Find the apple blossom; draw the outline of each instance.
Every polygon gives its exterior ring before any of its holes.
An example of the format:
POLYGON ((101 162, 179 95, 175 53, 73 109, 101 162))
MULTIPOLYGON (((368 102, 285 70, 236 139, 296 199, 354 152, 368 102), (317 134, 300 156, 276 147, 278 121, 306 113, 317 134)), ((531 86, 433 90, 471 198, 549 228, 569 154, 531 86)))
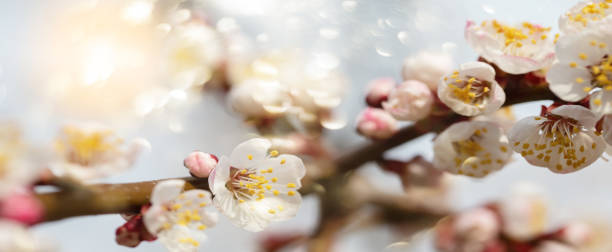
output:
POLYGON ((443 103, 452 109, 456 113, 466 116, 473 116, 492 113, 498 110, 505 101, 505 95, 504 91, 495 80, 495 70, 488 64, 481 62, 469 62, 461 65, 459 70, 441 79, 438 86, 438 96, 443 103))
POLYGON ((558 21, 560 29, 564 34, 573 34, 588 30, 599 30, 603 31, 608 28, 612 21, 611 15, 612 11, 612 1, 608 0, 585 0, 577 3, 564 14, 561 15, 558 21))
POLYGON ((556 173, 569 173, 582 169, 597 160, 605 149, 606 145, 603 138, 593 131, 598 118, 586 108, 576 105, 564 105, 552 110, 546 116, 533 116, 522 119, 517 122, 509 133, 509 138, 513 149, 524 157, 530 164, 547 168, 556 173))
POLYGON ((554 60, 553 42, 549 37, 550 28, 545 28, 539 25, 523 22, 514 26, 504 24, 495 20, 490 21, 484 21, 479 25, 472 21, 468 21, 465 30, 465 36, 468 43, 475 51, 488 61, 493 63, 505 72, 512 74, 521 74, 537 70, 548 67, 554 60))
POLYGON ((159 183, 155 186, 151 195, 151 207, 144 213, 143 217, 144 223, 149 233, 158 237, 161 242, 172 252, 196 251, 200 244, 206 237, 203 231, 206 229, 215 225, 217 221, 217 214, 213 212, 209 212, 206 208, 211 202, 211 196, 208 191, 197 189, 188 190, 183 192, 185 183, 183 180, 167 180, 159 183))
POLYGON ((612 79, 612 59, 608 56, 612 54, 612 50, 609 45, 612 40, 612 33, 601 33, 589 32, 581 34, 571 35, 565 36, 559 40, 556 46, 556 52, 558 60, 551 68, 547 74, 546 78, 549 83, 549 89, 560 98, 566 101, 575 102, 580 100, 590 95, 590 109, 595 113, 599 115, 612 113, 612 79))
POLYGON ((214 197, 213 202, 217 209, 226 216, 236 225, 253 232, 260 231, 273 221, 282 221, 294 217, 302 201, 300 194, 297 190, 301 187, 301 179, 305 174, 305 168, 301 159, 293 155, 281 154, 274 150, 267 152, 271 145, 270 141, 260 138, 255 138, 239 144, 228 157, 223 156, 214 171, 209 177, 209 184, 214 197))
POLYGON ((501 169, 509 160, 511 156, 511 152, 509 144, 500 127, 495 124, 490 122, 472 121, 466 121, 453 124, 441 133, 434 141, 434 167, 455 174, 459 174, 474 177, 483 177, 493 172, 501 169))

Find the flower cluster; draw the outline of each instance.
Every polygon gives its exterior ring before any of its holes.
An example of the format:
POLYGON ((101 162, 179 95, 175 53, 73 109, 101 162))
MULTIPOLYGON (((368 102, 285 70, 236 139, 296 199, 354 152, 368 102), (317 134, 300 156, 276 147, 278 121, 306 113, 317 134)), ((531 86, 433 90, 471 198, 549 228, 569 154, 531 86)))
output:
POLYGON ((556 228, 550 228, 547 219, 547 207, 541 196, 531 194, 517 194, 509 198, 479 207, 454 215, 439 222, 435 229, 436 246, 440 251, 449 252, 461 252, 468 251, 472 252, 505 251, 546 252, 566 252, 583 251, 583 249, 592 248, 595 237, 594 229, 583 222, 573 221, 556 228))
POLYGON ((249 118, 276 118, 288 114, 297 115, 302 121, 309 122, 320 120, 321 114, 325 114, 340 104, 345 87, 345 81, 337 69, 337 60, 333 56, 324 54, 310 55, 294 51, 274 51, 249 60, 230 62, 228 79, 233 80, 229 97, 231 107, 237 112, 249 118))
POLYGON ((139 214, 130 217, 126 224, 117 229, 117 243, 134 248, 142 241, 152 241, 158 238, 170 251, 196 251, 206 237, 203 231, 215 225, 218 218, 216 213, 208 210, 208 206, 213 205, 236 225, 253 232, 264 230, 270 222, 287 220, 295 215, 301 203, 301 196, 297 190, 301 187, 301 179, 305 173, 305 168, 300 158, 273 150, 269 151, 271 141, 261 138, 255 138, 238 145, 228 157, 223 156, 219 160, 213 155, 200 152, 191 153, 185 160, 184 164, 194 176, 208 178, 211 193, 200 189, 188 189, 185 180, 168 180, 160 182, 155 186, 151 195, 151 206, 144 206, 139 214))

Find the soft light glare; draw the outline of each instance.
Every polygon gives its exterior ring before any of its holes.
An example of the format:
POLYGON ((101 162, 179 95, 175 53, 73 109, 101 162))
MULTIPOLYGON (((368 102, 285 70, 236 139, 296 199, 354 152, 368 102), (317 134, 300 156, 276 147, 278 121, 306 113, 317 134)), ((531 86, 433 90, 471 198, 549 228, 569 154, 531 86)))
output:
POLYGON ((114 56, 115 52, 112 47, 108 44, 104 43, 99 43, 87 48, 87 52, 85 56, 83 74, 83 83, 88 86, 94 84, 99 83, 109 78, 113 72, 115 65, 114 60, 114 56))
POLYGON ((153 8, 153 4, 149 1, 133 1, 125 6, 122 12, 123 19, 131 23, 136 24, 140 24, 148 22, 150 20, 153 8))

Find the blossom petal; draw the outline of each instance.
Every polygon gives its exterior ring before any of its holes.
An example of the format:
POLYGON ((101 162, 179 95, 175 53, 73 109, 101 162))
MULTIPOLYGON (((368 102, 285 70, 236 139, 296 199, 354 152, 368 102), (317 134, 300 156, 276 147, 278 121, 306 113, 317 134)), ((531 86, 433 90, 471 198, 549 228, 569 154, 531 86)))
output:
POLYGON ((238 168, 248 168, 252 166, 256 162, 263 159, 267 156, 267 152, 271 145, 271 143, 269 140, 262 138, 255 138, 244 142, 238 145, 232 152, 229 158, 230 162, 230 166, 238 168))
POLYGON ((569 118, 579 121, 582 126, 588 129, 593 129, 599 118, 588 109, 582 106, 576 105, 564 105, 551 110, 551 114, 569 118))
POLYGON ((611 114, 612 112, 612 91, 604 90, 600 90, 598 91, 593 93, 590 99, 590 108, 594 113, 598 115, 611 114))
POLYGON ((587 96, 590 90, 591 74, 586 68, 572 67, 570 66, 570 62, 563 61, 554 64, 548 72, 546 78, 549 83, 549 87, 552 92, 563 100, 573 102, 579 101, 587 96))
POLYGON ((164 204, 170 202, 180 195, 186 181, 174 179, 172 180, 167 180, 160 182, 154 187, 151 198, 151 204, 164 204))

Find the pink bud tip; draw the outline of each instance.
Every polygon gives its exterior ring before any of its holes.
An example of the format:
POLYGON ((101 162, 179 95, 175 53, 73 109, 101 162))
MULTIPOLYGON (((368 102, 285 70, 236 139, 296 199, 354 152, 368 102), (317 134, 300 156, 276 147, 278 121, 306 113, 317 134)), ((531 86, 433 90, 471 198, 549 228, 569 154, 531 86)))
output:
POLYGON ((202 152, 194 151, 187 156, 184 160, 184 166, 189 169, 190 173, 194 176, 204 178, 208 177, 212 170, 214 169, 218 162, 218 158, 214 155, 202 152))
POLYGON ((30 193, 15 193, 3 199, 0 203, 0 218, 4 218, 30 225, 37 223, 42 220, 43 216, 43 207, 39 201, 30 193))
POLYGON ((390 137, 398 131, 398 126, 396 121, 389 113, 384 110, 376 108, 367 108, 358 116, 357 123, 357 131, 362 135, 374 139, 385 139, 390 137))
POLYGON ((393 78, 379 78, 371 81, 368 85, 368 89, 366 97, 366 101, 369 106, 374 107, 381 107, 382 102, 386 101, 391 91, 392 91, 396 84, 393 78))

